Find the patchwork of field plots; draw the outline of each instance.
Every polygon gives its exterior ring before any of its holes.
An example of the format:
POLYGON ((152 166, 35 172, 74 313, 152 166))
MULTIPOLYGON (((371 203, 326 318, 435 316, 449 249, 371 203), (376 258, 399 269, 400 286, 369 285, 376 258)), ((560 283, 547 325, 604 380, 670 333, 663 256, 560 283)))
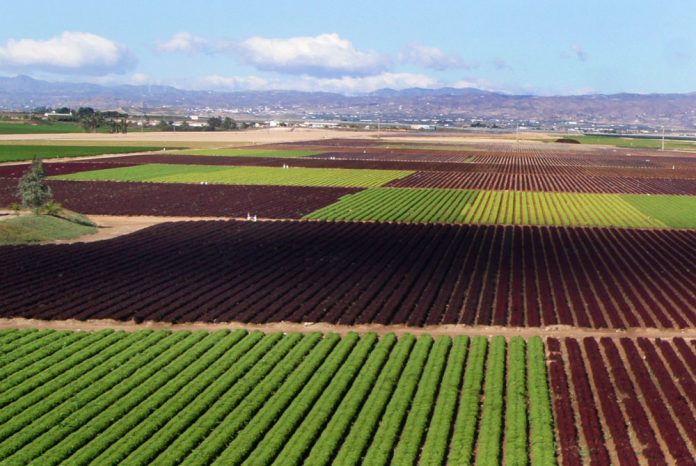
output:
POLYGON ((167 183, 196 183, 254 185, 315 186, 363 187, 380 186, 397 178, 406 176, 412 173, 408 171, 382 170, 319 169, 251 167, 230 167, 195 165, 148 164, 130 167, 114 168, 76 173, 54 177, 57 179, 68 180, 150 182, 167 183))
POLYGON ((513 338, 508 345, 503 338, 429 337, 359 335, 254 333, 238 332, 117 332, 79 333, 43 331, 2 331, 0 336, 6 356, 0 375, 4 391, 0 395, 0 461, 10 464, 37 462, 44 464, 249 464, 414 464, 464 464, 475 458, 478 464, 526 462, 548 466, 554 463, 553 417, 548 390, 543 344, 539 338, 513 338))
POLYGON ((696 228, 696 196, 654 196, 597 194, 456 190, 434 189, 386 188, 374 188, 346 196, 335 203, 309 214, 304 218, 339 221, 372 221, 436 223, 495 224, 650 228, 696 228))
MULTIPOLYGON (((344 168, 402 170, 429 172, 453 172, 433 175, 445 179, 450 176, 459 176, 464 173, 495 175, 511 180, 509 185, 513 186, 525 177, 532 176, 540 177, 545 183, 564 187, 568 183, 563 181, 566 177, 575 184, 570 184, 568 189, 582 191, 585 184, 584 177, 593 177, 596 184, 606 177, 631 179, 688 180, 693 181, 696 177, 696 163, 685 163, 677 171, 668 166, 659 165, 651 168, 631 166, 594 167, 589 164, 573 166, 557 165, 526 165, 514 166, 509 164, 446 162, 434 157, 429 161, 418 161, 409 157, 398 160, 374 160, 362 157, 343 159, 328 157, 326 153, 315 157, 296 157, 291 160, 287 157, 238 156, 174 155, 167 153, 153 153, 129 156, 128 160, 133 163, 144 164, 185 164, 249 166, 276 166, 289 165, 293 167, 318 168, 344 168), (580 184, 574 182, 574 177, 582 177, 580 184)), ((104 158, 99 161, 119 161, 114 158, 104 158)), ((495 188, 490 184, 489 189, 495 188)))
MULTIPOLYGON (((31 325, 43 328, 150 328, 133 332, 0 329, 0 464, 166 464, 515 465, 696 464, 696 157, 684 153, 537 144, 442 144, 379 140, 328 139, 299 143, 155 153, 45 164, 56 200, 68 208, 88 214, 257 217, 264 221, 193 221, 164 223, 107 241, 36 246, 0 246, 0 328, 31 325), (249 327, 249 323, 270 333, 208 329, 249 327)), ((104 147, 28 146, 15 152, 0 147, 0 157, 29 157, 32 149, 53 157, 100 154, 104 147)), ((16 201, 17 183, 28 164, 0 165, 0 206, 16 201)), ((107 147, 109 153, 149 149, 148 147, 107 147)))
POLYGON ((323 222, 213 222, 167 223, 106 242, 40 247, 0 247, 5 266, 0 271, 0 280, 7 291, 0 294, 1 317, 162 320, 166 321, 317 322, 401 324, 462 324, 532 326, 563 324, 589 328, 620 328, 643 327, 688 328, 696 324, 695 230, 582 229, 578 228, 427 225, 323 222))
POLYGON ((619 168, 660 168, 677 169, 694 168, 692 156, 673 156, 658 152, 646 151, 569 150, 570 149, 556 150, 543 147, 531 148, 522 148, 509 145, 504 145, 463 149, 458 151, 421 149, 416 144, 410 149, 394 149, 387 147, 345 148, 340 151, 334 150, 327 150, 311 158, 399 161, 440 162, 496 165, 507 170, 526 171, 557 167, 590 167, 600 172, 604 169, 619 168))

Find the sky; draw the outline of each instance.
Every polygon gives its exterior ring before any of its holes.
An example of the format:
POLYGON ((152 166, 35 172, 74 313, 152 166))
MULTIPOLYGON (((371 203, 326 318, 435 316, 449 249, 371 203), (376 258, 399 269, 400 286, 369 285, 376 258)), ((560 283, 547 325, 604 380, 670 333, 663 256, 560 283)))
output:
POLYGON ((382 88, 437 87, 470 87, 516 94, 558 95, 629 92, 649 93, 696 92, 696 2, 692 0, 629 0, 564 2, 558 0, 416 1, 268 1, 240 2, 209 0, 204 2, 165 0, 98 2, 33 0, 29 2, 7 2, 0 17, 0 76, 23 74, 45 80, 115 84, 164 84, 186 89, 223 90, 227 91, 286 89, 360 94, 382 88))

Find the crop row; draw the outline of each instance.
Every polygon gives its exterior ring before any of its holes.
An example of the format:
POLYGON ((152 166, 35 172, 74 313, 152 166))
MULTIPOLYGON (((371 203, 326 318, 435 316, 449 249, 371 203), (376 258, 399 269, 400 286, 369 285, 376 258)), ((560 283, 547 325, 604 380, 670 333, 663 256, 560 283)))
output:
POLYGON ((412 188, 373 188, 342 197, 337 202, 306 215, 306 219, 342 221, 368 221, 420 223, 452 223, 620 227, 637 228, 664 228, 669 227, 696 228, 696 196, 661 196, 573 193, 488 191, 412 188))
POLYGON ((651 340, 644 338, 633 339, 625 338, 618 339, 586 337, 580 341, 572 338, 558 339, 552 338, 547 341, 548 370, 555 414, 559 461, 562 465, 579 465, 588 461, 595 464, 694 464, 696 449, 696 356, 694 343, 680 338, 651 340))
MULTIPOLYGON (((357 188, 279 186, 249 186, 114 182, 99 182, 50 180, 50 185, 54 198, 66 208, 86 214, 117 215, 200 216, 246 217, 247 214, 265 218, 299 218, 336 201, 342 196, 357 192, 357 188)), ((16 180, 0 179, 0 207, 18 201, 16 196, 17 186, 16 180)))
POLYGON ((598 176, 578 175, 554 176, 534 174, 456 172, 446 172, 438 171, 432 172, 420 171, 412 175, 392 182, 385 185, 390 187, 413 188, 470 189, 508 191, 567 192, 592 193, 621 193, 687 195, 696 195, 696 180, 647 178, 635 178, 611 176, 598 176))
POLYGON ((320 222, 226 222, 183 222, 163 224, 108 241, 67 245, 2 247, 0 315, 39 318, 101 318, 174 321, 309 322, 429 324, 466 324, 524 326, 570 325, 593 328, 663 327, 686 328, 696 324, 695 230, 632 230, 581 228, 477 226, 320 222))
POLYGON ((237 331, 195 332, 140 331, 133 333, 104 331, 95 334, 3 329, 0 339, 10 358, 32 342, 52 339, 63 344, 61 351, 48 354, 37 349, 27 350, 22 365, 6 371, 0 381, 13 380, 14 388, 28 388, 13 398, 3 397, 3 422, 0 426, 0 462, 11 464, 182 464, 372 464, 516 464, 555 465, 553 418, 542 339, 514 337, 509 343, 502 337, 422 337, 385 335, 287 334, 237 331), (47 374, 38 368, 55 364, 64 369, 47 374))

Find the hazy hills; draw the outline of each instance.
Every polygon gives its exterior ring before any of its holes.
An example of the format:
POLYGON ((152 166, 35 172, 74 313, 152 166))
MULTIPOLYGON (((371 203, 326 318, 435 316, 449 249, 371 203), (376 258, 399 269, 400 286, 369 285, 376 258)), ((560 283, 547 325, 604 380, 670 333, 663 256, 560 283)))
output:
POLYGON ((51 82, 34 79, 26 76, 0 77, 0 108, 20 110, 40 106, 91 106, 101 108, 146 108, 150 110, 163 107, 184 111, 192 109, 236 109, 241 112, 262 115, 313 116, 365 119, 380 117, 384 119, 451 118, 515 119, 549 121, 579 120, 687 128, 696 128, 696 93, 682 94, 630 94, 558 96, 511 95, 469 88, 411 89, 398 90, 382 89, 365 95, 351 96, 322 92, 276 91, 249 91, 233 92, 184 90, 169 86, 151 85, 124 85, 108 86, 84 83, 51 82))

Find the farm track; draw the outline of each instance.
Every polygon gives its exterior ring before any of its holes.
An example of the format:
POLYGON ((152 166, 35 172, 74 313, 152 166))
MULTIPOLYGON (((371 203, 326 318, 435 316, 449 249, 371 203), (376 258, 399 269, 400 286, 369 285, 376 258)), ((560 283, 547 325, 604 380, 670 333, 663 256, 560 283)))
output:
POLYGON ((418 336, 425 335, 454 337, 458 335, 481 336, 501 336, 507 338, 516 336, 526 338, 537 336, 544 338, 577 338, 590 337, 615 339, 624 338, 636 338, 659 339, 682 338, 687 341, 696 339, 696 329, 633 328, 625 329, 593 329, 562 325, 543 327, 475 326, 452 324, 416 327, 396 324, 369 324, 345 325, 320 322, 278 322, 255 324, 240 322, 201 322, 175 323, 159 321, 120 321, 111 319, 69 320, 52 319, 48 320, 17 318, 0 318, 0 329, 28 329, 67 331, 87 331, 91 332, 105 330, 134 331, 145 330, 192 331, 246 330, 251 331, 293 333, 308 333, 317 332, 344 335, 352 332, 360 334, 372 333, 382 336, 389 334, 400 336, 407 334, 418 336))
POLYGON ((105 242, 53 246, 0 248, 5 266, 0 273, 0 280, 10 291, 0 295, 2 317, 74 319, 159 320, 170 322, 320 322, 346 324, 404 324, 415 326, 450 324, 541 327, 563 325, 603 329, 649 328, 686 329, 696 325, 695 232, 687 230, 635 230, 576 228, 373 224, 353 223, 216 221, 165 223, 105 242))

